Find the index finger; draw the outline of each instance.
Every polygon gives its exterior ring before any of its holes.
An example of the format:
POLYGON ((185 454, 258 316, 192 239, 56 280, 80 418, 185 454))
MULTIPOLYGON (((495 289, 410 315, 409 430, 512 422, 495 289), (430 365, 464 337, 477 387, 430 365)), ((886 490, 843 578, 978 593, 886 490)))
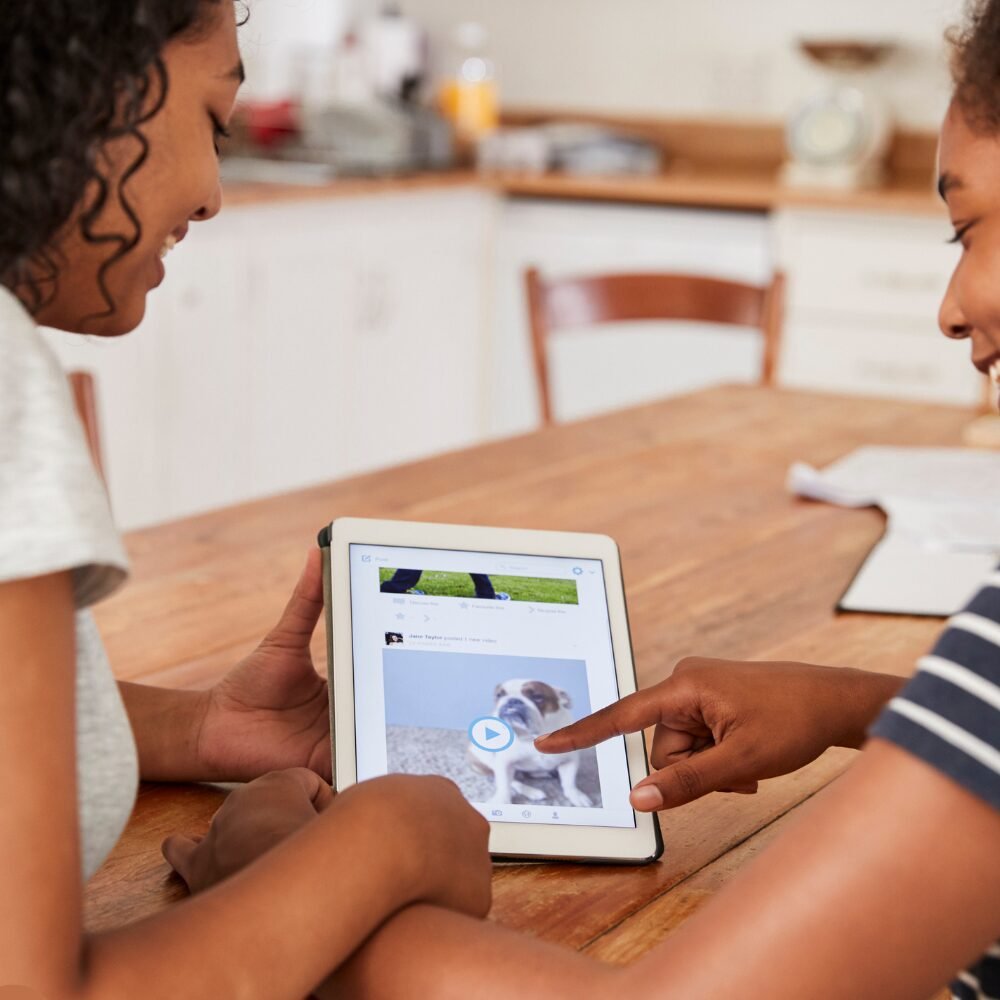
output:
POLYGON ((637 732, 662 720, 664 691, 659 686, 632 694, 570 725, 538 738, 534 745, 542 753, 558 753, 587 748, 618 735, 637 732))

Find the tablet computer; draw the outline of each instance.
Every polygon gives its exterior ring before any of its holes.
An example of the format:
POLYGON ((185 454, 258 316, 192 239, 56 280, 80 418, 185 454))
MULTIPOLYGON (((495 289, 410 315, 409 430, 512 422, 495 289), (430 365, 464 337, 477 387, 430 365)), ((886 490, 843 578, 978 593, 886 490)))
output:
POLYGON ((649 773, 642 733, 616 737, 590 749, 546 756, 534 749, 534 738, 579 719, 634 691, 636 685, 618 549, 612 538, 601 535, 342 518, 322 530, 334 775, 336 789, 387 773, 438 774, 451 779, 491 824, 490 851, 497 857, 636 863, 652 862, 663 850, 656 817, 634 811, 627 800, 631 787, 649 773))

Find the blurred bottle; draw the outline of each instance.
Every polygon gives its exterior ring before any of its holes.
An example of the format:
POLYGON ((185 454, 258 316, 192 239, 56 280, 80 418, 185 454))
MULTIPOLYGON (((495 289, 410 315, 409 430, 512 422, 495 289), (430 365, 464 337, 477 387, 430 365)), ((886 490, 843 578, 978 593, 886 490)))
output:
POLYGON ((424 32, 416 22, 403 16, 395 5, 389 4, 376 16, 368 20, 362 27, 362 41, 368 54, 375 92, 381 97, 390 100, 414 100, 426 74, 427 47, 424 32))
POLYGON ((456 28, 453 41, 456 53, 453 72, 442 84, 439 95, 440 110, 453 124, 459 138, 473 144, 498 126, 499 112, 498 89, 494 65, 487 53, 487 34, 485 28, 477 22, 464 22, 456 28))

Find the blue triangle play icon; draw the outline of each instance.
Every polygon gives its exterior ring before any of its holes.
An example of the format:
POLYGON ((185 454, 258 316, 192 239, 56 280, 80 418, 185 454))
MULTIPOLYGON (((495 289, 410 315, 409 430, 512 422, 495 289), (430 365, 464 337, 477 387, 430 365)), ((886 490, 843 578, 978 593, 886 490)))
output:
POLYGON ((485 730, 485 737, 488 741, 504 735, 501 731, 495 730, 486 725, 485 730))

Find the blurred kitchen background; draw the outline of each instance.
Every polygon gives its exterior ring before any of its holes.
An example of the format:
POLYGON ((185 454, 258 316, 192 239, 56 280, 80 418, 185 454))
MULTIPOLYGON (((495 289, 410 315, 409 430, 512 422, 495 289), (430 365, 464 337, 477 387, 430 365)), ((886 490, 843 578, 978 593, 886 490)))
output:
MULTIPOLYGON (((106 474, 119 523, 127 529, 535 429, 542 419, 525 284, 526 269, 537 268, 542 280, 620 273, 692 273, 767 287, 783 273, 775 385, 950 403, 980 409, 984 386, 968 365, 968 351, 938 335, 935 312, 957 252, 933 188, 935 134, 950 92, 943 32, 960 14, 961 0, 842 0, 838 4, 784 0, 399 0, 249 0, 242 44, 248 75, 222 166, 226 208, 210 225, 197 225, 166 261, 167 281, 152 294, 141 329, 119 341, 52 337, 67 367, 95 373, 106 474)), ((744 327, 641 321, 554 333, 546 345, 555 421, 571 420, 714 384, 761 379, 762 338, 744 327)))

